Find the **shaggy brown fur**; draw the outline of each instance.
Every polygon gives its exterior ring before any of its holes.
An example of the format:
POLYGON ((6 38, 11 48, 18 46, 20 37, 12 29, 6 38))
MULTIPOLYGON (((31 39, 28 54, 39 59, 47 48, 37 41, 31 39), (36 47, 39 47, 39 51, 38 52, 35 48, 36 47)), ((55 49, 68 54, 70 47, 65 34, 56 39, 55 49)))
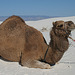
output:
POLYGON ((53 23, 53 27, 50 33, 51 37, 51 41, 49 45, 49 48, 48 47, 48 45, 47 45, 43 36, 41 33, 42 32, 40 32, 34 28, 27 25, 26 24, 20 17, 16 16, 11 16, 0 25, 0 56, 7 60, 12 61, 20 62, 21 64, 21 65, 34 68, 38 68, 47 69, 51 68, 50 66, 49 64, 50 64, 54 64, 60 60, 64 53, 68 48, 69 45, 68 40, 69 39, 67 39, 70 33, 70 32, 66 27, 69 25, 65 26, 66 23, 63 21, 58 21, 53 23), (38 61, 40 60, 43 60, 44 58, 44 56, 46 52, 47 48, 48 48, 48 51, 46 57, 46 63, 42 62, 38 61), (67 29, 65 31, 64 27, 65 28, 67 29), (48 63, 49 63, 48 65, 47 62, 48 63))

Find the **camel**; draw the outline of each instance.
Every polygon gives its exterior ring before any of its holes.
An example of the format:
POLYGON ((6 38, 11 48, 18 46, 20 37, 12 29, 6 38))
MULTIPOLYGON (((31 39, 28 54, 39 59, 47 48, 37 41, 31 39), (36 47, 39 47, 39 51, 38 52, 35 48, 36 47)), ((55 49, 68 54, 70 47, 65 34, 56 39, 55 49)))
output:
POLYGON ((14 62, 19 62, 22 66, 32 68, 33 68, 50 69, 51 67, 50 65, 56 64, 62 57, 64 53, 68 48, 69 47, 69 43, 68 38, 72 30, 75 29, 75 26, 73 22, 71 21, 63 22, 65 21, 59 21, 53 22, 53 26, 51 31, 50 32, 50 37, 51 39, 49 45, 46 43, 46 41, 41 32, 34 28, 27 25, 23 19, 18 16, 12 16, 10 17, 3 22, 0 26, 0 56, 6 60, 14 62))

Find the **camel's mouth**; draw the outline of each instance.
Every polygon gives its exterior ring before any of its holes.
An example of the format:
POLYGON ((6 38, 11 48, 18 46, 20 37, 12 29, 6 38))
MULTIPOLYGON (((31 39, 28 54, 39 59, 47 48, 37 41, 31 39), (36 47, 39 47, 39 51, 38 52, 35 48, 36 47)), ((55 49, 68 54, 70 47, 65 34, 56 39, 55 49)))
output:
POLYGON ((73 31, 75 29, 75 25, 74 27, 69 27, 68 30, 73 31))

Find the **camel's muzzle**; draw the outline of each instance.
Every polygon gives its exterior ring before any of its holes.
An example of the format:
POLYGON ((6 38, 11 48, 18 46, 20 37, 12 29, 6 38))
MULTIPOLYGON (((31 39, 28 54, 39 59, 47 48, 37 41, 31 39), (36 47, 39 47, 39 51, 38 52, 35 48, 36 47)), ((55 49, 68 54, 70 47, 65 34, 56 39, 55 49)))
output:
POLYGON ((69 24, 67 29, 71 31, 75 29, 75 24, 71 24, 70 26, 69 24))

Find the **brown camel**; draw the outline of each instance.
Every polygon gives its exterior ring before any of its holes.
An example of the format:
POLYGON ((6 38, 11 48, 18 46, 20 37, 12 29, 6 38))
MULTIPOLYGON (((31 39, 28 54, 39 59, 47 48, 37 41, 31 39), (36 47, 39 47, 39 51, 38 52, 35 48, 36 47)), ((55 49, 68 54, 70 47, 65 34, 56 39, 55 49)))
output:
POLYGON ((48 46, 41 32, 32 27, 28 26, 24 21, 24 20, 17 16, 12 16, 10 17, 3 22, 0 26, 0 56, 5 59, 11 61, 20 62, 21 65, 24 66, 32 68, 38 68, 47 69, 51 68, 50 65, 54 64, 60 60, 64 53, 68 48, 69 47, 68 36, 69 36, 72 29, 75 29, 75 26, 73 22, 71 21, 66 22, 62 21, 59 21, 53 22, 53 26, 51 31, 50 34, 51 40, 48 46), (42 62, 43 61, 45 62, 42 62))

